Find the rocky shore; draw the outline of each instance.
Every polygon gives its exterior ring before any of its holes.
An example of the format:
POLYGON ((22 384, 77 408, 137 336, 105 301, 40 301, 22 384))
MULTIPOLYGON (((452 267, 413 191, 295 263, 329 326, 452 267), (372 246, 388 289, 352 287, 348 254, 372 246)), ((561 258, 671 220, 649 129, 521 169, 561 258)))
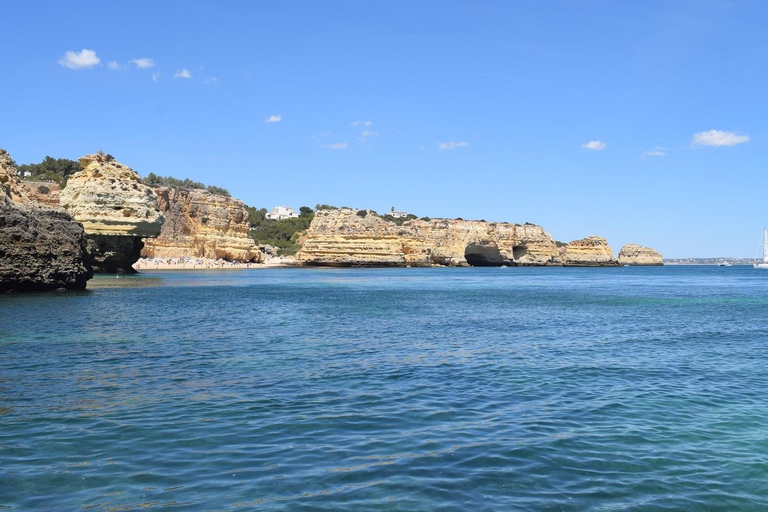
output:
POLYGON ((87 281, 93 274, 85 233, 82 226, 63 210, 39 206, 29 200, 7 153, 0 150, 0 292, 17 291, 44 291, 62 289, 85 289, 87 281))
POLYGON ((617 258, 605 239, 594 235, 562 245, 539 225, 468 221, 460 219, 415 219, 402 221, 367 210, 328 207, 317 211, 308 229, 297 239, 301 247, 294 259, 268 258, 249 236, 248 211, 240 200, 201 189, 178 187, 150 187, 143 184, 137 173, 102 151, 78 159, 82 170, 71 175, 64 189, 40 193, 20 179, 8 153, 0 149, 0 291, 17 290, 81 289, 93 273, 130 273, 151 268, 250 268, 255 265, 360 266, 390 267, 423 266, 576 266, 597 267, 631 265, 663 265, 662 255, 651 248, 633 244, 624 245, 617 258))

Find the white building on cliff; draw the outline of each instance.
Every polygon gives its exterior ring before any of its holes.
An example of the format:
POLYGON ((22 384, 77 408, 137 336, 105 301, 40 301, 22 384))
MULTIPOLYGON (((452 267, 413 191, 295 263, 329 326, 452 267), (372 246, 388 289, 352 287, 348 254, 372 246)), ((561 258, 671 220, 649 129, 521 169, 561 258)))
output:
POLYGON ((299 213, 293 210, 292 208, 283 206, 276 206, 272 211, 266 214, 266 219, 276 220, 280 220, 292 218, 298 218, 299 213))

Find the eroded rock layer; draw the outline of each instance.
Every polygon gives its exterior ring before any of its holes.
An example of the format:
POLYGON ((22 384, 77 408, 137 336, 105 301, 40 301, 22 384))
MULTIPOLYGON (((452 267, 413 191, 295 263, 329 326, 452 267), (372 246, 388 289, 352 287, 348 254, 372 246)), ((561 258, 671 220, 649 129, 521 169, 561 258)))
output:
POLYGON ((5 188, 0 186, 0 292, 17 291, 40 291, 60 289, 85 289, 87 280, 93 275, 90 267, 86 250, 86 238, 82 226, 62 210, 15 204, 10 200, 10 192, 5 188))
POLYGON ((627 244, 620 250, 618 258, 620 263, 624 265, 639 266, 659 266, 663 265, 663 257, 659 252, 651 248, 635 244, 627 244))
POLYGON ((347 266, 419 266, 442 265, 452 266, 549 265, 556 264, 557 249, 551 236, 540 227, 532 224, 515 224, 443 219, 407 221, 400 226, 369 211, 344 208, 317 211, 304 239, 303 247, 296 256, 296 261, 310 265, 347 266))
POLYGON ((563 266, 620 266, 619 261, 614 258, 612 250, 604 238, 597 236, 590 236, 586 238, 569 242, 563 249, 560 259, 563 266))
POLYGON ((262 261, 264 257, 248 234, 248 215, 241 200, 225 196, 212 194, 206 190, 169 187, 156 188, 159 207, 166 219, 158 238, 144 239, 143 257, 152 258, 173 258, 184 257, 222 259, 229 261, 252 262, 262 261))
POLYGON ((83 169, 69 177, 66 188, 60 192, 60 204, 83 225, 87 234, 151 237, 157 236, 160 232, 164 217, 158 209, 156 194, 152 188, 142 184, 139 175, 128 167, 118 162, 110 155, 98 153, 81 157, 79 163, 83 169))
POLYGON ((89 246, 94 264, 94 270, 99 273, 135 273, 132 265, 140 256, 142 237, 153 237, 159 234, 164 218, 158 208, 155 190, 141 183, 139 175, 128 167, 116 161, 112 156, 100 152, 82 157, 78 160, 82 170, 72 175, 59 195, 60 203, 77 221, 81 222, 90 241, 89 246))

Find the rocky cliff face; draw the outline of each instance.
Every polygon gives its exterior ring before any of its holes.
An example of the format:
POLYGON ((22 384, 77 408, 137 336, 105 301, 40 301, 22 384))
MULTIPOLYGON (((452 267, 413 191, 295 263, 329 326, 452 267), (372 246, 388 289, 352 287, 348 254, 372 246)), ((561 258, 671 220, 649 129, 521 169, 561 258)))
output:
POLYGON ((60 194, 60 204, 82 224, 91 242, 89 246, 93 251, 94 271, 106 273, 133 273, 132 264, 139 259, 142 246, 141 238, 159 235, 164 218, 158 209, 156 195, 153 189, 142 184, 139 175, 128 167, 118 162, 110 155, 98 153, 81 157, 79 162, 83 170, 73 174, 60 194))
POLYGON ((0 148, 0 189, 4 189, 4 194, 8 196, 13 202, 22 204, 32 202, 29 196, 29 192, 18 176, 17 170, 13 165, 13 160, 6 150, 0 148))
POLYGON ((627 244, 620 250, 618 258, 620 263, 624 265, 641 266, 659 266, 663 265, 663 258, 661 254, 654 249, 635 244, 627 244))
POLYGON ((344 209, 317 211, 307 233, 302 248, 296 256, 296 261, 311 265, 348 266, 418 266, 441 265, 455 266, 546 265, 556 264, 557 250, 553 239, 541 226, 443 219, 408 221, 399 226, 367 210, 344 209))
POLYGON ((169 258, 185 257, 223 259, 228 261, 253 262, 262 261, 264 257, 248 234, 248 215, 241 200, 219 195, 215 195, 205 190, 184 188, 162 187, 157 189, 158 204, 166 219, 158 238, 144 239, 143 257, 169 258))
MULTIPOLYGON (((87 281, 93 274, 86 249, 86 239, 83 227, 64 211, 50 208, 37 207, 32 204, 15 204, 12 200, 11 179, 0 184, 0 292, 17 291, 41 291, 59 289, 84 289, 87 281)), ((1 176, 16 175, 9 161, 1 176)))
POLYGON ((597 236, 590 236, 586 238, 569 242, 563 249, 560 258, 563 266, 620 266, 620 263, 614 258, 612 250, 604 238, 597 236))

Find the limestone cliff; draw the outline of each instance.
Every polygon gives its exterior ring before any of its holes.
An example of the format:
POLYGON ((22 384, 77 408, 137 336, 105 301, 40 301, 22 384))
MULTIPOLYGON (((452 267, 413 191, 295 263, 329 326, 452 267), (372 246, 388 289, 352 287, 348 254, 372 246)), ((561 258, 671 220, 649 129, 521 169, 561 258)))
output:
POLYGON ((87 234, 134 236, 139 237, 152 237, 159 235, 164 216, 158 211, 156 195, 153 189, 141 183, 139 175, 128 167, 118 162, 110 155, 98 153, 81 157, 79 163, 83 169, 69 177, 66 188, 60 192, 60 204, 83 224, 87 234))
POLYGON ((39 291, 59 289, 85 289, 86 281, 93 275, 86 247, 86 239, 82 226, 63 210, 35 206, 34 202, 28 200, 8 153, 0 149, 0 292, 15 291, 39 291))
POLYGON ((0 148, 0 188, 4 189, 11 201, 22 204, 31 202, 28 189, 19 178, 16 168, 13 165, 13 160, 6 150, 0 148))
POLYGON ((604 238, 597 236, 590 236, 586 238, 569 242, 563 249, 560 259, 563 266, 620 266, 619 261, 614 258, 612 250, 604 238))
POLYGON ((663 258, 661 254, 654 249, 635 244, 627 244, 620 250, 618 258, 620 263, 624 265, 639 266, 659 266, 663 265, 663 258))
POLYGON ((342 209, 318 210, 305 236, 302 248, 296 256, 296 261, 310 265, 349 266, 416 266, 442 265, 454 266, 546 265, 556 264, 557 250, 553 239, 541 226, 443 219, 405 221, 400 227, 369 210, 342 209))
POLYGON ((159 207, 166 219, 158 238, 144 240, 143 257, 170 258, 185 257, 223 259, 228 261, 255 262, 262 261, 264 257, 248 234, 248 215, 241 200, 225 196, 212 194, 207 190, 169 187, 156 188, 159 207))
POLYGON ((96 272, 113 273, 133 273, 132 265, 140 256, 142 245, 141 238, 159 235, 164 218, 157 206, 157 198, 153 189, 142 184, 139 175, 128 167, 118 162, 111 156, 100 152, 79 158, 82 170, 72 175, 60 195, 60 204, 82 224, 91 242, 90 246, 93 251, 93 264, 96 272))

